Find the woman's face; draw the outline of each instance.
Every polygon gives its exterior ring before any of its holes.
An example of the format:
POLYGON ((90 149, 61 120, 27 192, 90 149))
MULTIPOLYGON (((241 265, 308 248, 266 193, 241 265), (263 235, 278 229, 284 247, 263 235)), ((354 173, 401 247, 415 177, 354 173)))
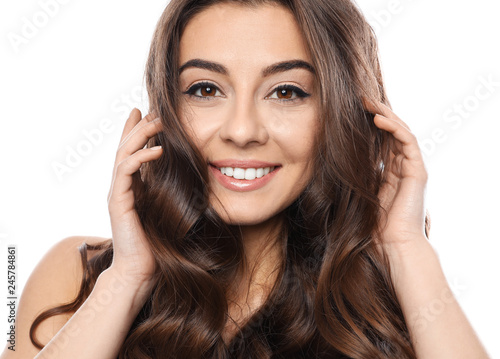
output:
POLYGON ((254 9, 232 4, 217 4, 198 14, 187 25, 180 40, 180 83, 183 94, 180 117, 184 126, 206 160, 209 170, 210 202, 223 220, 230 224, 255 225, 272 218, 292 203, 304 189, 312 177, 312 163, 313 143, 318 126, 317 97, 311 59, 304 40, 292 14, 283 7, 265 5, 254 9))

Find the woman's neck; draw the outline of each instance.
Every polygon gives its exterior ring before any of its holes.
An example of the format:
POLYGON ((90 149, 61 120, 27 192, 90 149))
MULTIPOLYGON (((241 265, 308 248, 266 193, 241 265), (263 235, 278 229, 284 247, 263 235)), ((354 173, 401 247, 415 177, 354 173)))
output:
POLYGON ((280 236, 283 224, 283 214, 280 214, 259 225, 249 226, 240 226, 241 236, 243 242, 245 257, 245 261, 241 270, 241 279, 234 290, 236 301, 240 303, 253 302, 259 302, 259 296, 263 301, 267 297, 276 280, 283 257, 282 250, 282 239, 280 236))

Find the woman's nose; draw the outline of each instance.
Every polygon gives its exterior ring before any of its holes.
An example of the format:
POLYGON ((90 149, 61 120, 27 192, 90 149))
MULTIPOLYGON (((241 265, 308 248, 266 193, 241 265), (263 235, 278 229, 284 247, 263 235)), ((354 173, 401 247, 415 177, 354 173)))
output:
POLYGON ((231 142, 240 147, 244 147, 250 144, 262 144, 266 143, 269 137, 265 124, 265 120, 259 112, 253 99, 243 100, 241 98, 235 100, 232 109, 228 112, 220 129, 220 138, 226 142, 231 142))

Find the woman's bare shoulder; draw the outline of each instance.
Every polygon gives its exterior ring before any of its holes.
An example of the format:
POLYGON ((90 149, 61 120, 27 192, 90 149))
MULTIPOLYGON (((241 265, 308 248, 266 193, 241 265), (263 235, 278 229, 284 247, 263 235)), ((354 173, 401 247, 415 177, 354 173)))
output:
POLYGON ((92 258, 95 255, 101 252, 107 245, 111 243, 112 239, 108 238, 93 236, 72 236, 74 237, 69 237, 63 240, 63 241, 67 240, 70 247, 75 248, 80 248, 84 243, 87 244, 88 255, 88 259, 92 258), (98 247, 94 249, 93 246, 97 246, 99 245, 103 245, 102 247, 98 247))
POLYGON ((99 247, 99 244, 111 243, 111 238, 107 238, 92 236, 70 236, 55 243, 48 251, 35 268, 32 275, 40 281, 47 281, 51 278, 58 279, 50 282, 50 285, 55 287, 52 293, 58 293, 60 299, 73 300, 79 292, 83 275, 82 254, 82 246, 86 244, 87 251, 86 256, 88 261, 96 255, 100 253, 104 250, 105 246, 99 247))
MULTIPOLYGON (((0 358, 19 358, 35 356, 39 351, 31 342, 29 335, 30 327, 37 316, 47 309, 63 304, 72 302, 76 297, 79 291, 83 274, 82 258, 80 248, 85 243, 89 245, 96 245, 112 239, 92 236, 71 236, 58 241, 49 249, 38 263, 28 278, 19 300, 15 323, 16 351, 12 352, 6 347, 0 358)), ((49 342, 53 337, 71 317, 75 313, 66 313, 53 316, 41 322, 34 333, 36 337, 43 345, 49 342)), ((87 258, 90 259, 104 249, 98 249, 92 250, 88 245, 87 250, 87 258)))
MULTIPOLYGON (((108 244, 111 243, 111 238, 107 238, 94 236, 72 236, 63 239, 55 243, 49 250, 46 255, 47 256, 51 255, 60 260, 50 261, 51 265, 53 265, 55 270, 69 269, 67 266, 73 264, 73 268, 79 268, 74 278, 80 279, 83 273, 82 260, 82 249, 84 244, 86 245, 87 255, 87 260, 91 259, 96 255, 104 251, 108 244)), ((79 285, 80 282, 77 280, 79 285)))

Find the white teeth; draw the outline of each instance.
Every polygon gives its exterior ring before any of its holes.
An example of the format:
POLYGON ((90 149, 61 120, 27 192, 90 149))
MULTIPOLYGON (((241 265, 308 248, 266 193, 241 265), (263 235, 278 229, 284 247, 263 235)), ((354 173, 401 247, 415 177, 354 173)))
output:
POLYGON ((256 178, 256 169, 254 168, 249 168, 245 170, 245 177, 243 177, 247 180, 252 180, 256 178))
POLYGON ((248 169, 241 168, 223 167, 219 169, 223 175, 233 177, 236 179, 254 180, 256 178, 260 178, 268 174, 273 171, 276 167, 254 168, 246 168, 248 169))
POLYGON ((234 170, 233 177, 237 179, 244 179, 245 177, 245 169, 241 168, 235 168, 234 170))

